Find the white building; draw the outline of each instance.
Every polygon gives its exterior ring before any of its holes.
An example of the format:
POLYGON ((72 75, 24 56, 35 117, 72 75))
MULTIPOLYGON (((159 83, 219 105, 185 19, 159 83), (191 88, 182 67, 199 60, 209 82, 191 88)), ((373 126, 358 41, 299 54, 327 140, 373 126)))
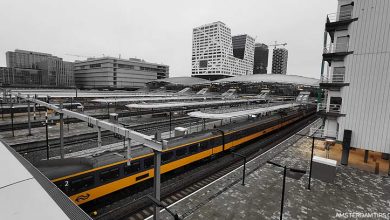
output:
POLYGON ((230 29, 222 22, 218 21, 213 23, 207 24, 193 29, 192 61, 192 76, 212 80, 234 76, 241 75, 246 75, 253 74, 254 47, 255 39, 247 35, 240 35, 235 38, 237 47, 236 50, 243 50, 240 58, 235 57, 233 53, 233 43, 230 29))
POLYGON ((339 0, 337 14, 329 15, 326 25, 326 31, 328 39, 323 52, 323 62, 328 65, 328 70, 324 73, 320 87, 326 90, 326 97, 323 104, 319 106, 326 118, 324 131, 326 136, 334 137, 343 142, 343 152, 344 164, 347 163, 349 147, 364 149, 368 155, 368 150, 386 153, 382 156, 387 157, 390 152, 390 0, 339 0))
POLYGON ((89 58, 84 61, 75 61, 74 68, 75 81, 78 88, 93 89, 127 89, 132 90, 144 87, 146 83, 158 79, 169 78, 169 68, 167 65, 151 63, 138 59, 133 58, 127 59, 121 59, 113 57, 103 57, 101 58, 89 58))

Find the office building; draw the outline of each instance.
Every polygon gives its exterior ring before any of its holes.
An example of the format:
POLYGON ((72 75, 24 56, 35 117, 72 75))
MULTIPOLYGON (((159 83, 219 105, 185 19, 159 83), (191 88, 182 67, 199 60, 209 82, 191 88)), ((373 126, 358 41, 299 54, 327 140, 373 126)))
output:
POLYGON ((200 26, 193 29, 192 60, 192 76, 212 80, 241 75, 248 75, 253 73, 254 45, 254 38, 247 35, 241 35, 232 37, 230 28, 223 23, 220 21, 200 26))
POLYGON ((89 58, 84 61, 76 61, 74 67, 75 80, 78 88, 118 89, 131 89, 129 90, 138 89, 144 87, 147 82, 158 79, 169 78, 169 68, 167 65, 150 63, 140 59, 130 58, 132 59, 122 59, 111 57, 103 57, 101 58, 89 58))
POLYGON ((288 50, 284 48, 276 48, 273 50, 272 67, 272 74, 281 74, 286 75, 287 69, 288 54, 288 50))
POLYGON ((268 62, 269 50, 267 45, 261 43, 257 43, 255 44, 254 61, 253 74, 267 74, 268 62))
POLYGON ((67 88, 74 87, 73 63, 64 61, 60 58, 50 54, 38 52, 22 50, 6 51, 6 60, 9 70, 3 71, 7 77, 12 75, 20 80, 14 81, 8 81, 10 86, 24 85, 22 82, 35 82, 26 85, 28 87, 44 87, 67 88))
POLYGON ((42 80, 42 75, 40 70, 36 69, 11 68, 5 67, 0 67, 0 86, 5 87, 40 87, 42 80))
POLYGON ((48 59, 37 63, 38 68, 41 70, 42 78, 42 84, 44 85, 64 87, 73 87, 75 86, 74 79, 74 73, 73 69, 74 67, 74 63, 55 59, 48 59))
POLYGON ((320 87, 325 90, 325 101, 319 104, 319 109, 325 119, 324 136, 334 138, 343 143, 341 164, 347 164, 349 152, 352 147, 365 150, 365 156, 368 157, 369 151, 381 152, 384 158, 389 156, 390 150, 390 91, 389 87, 390 77, 390 34, 389 30, 390 24, 390 1, 348 0, 339 0, 337 13, 328 15, 325 26, 326 36, 323 54, 323 64, 328 66, 327 70, 322 75, 320 87))

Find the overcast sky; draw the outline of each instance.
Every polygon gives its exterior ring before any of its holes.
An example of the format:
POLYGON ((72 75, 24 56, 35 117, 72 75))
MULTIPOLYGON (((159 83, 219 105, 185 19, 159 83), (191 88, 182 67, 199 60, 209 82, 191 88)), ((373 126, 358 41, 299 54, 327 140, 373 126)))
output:
MULTIPOLYGON (((326 14, 336 12, 337 0, 198 0, 194 1, 180 0, 162 0, 148 1, 112 0, 108 1, 92 0, 64 0, 60 1, 52 0, 0 0, 0 66, 6 66, 5 52, 10 50, 21 49, 50 53, 63 58, 68 61, 86 58, 71 56, 66 54, 98 57, 103 55, 126 58, 133 57, 141 58, 151 62, 169 64, 171 76, 190 76, 191 64, 192 28, 216 21, 221 21, 231 28, 233 35, 246 33, 256 38, 257 42, 270 44, 276 41, 289 44, 285 47, 289 50, 287 74, 319 78, 325 18, 326 14)), ((271 61, 269 61, 268 72, 270 72, 271 61)))

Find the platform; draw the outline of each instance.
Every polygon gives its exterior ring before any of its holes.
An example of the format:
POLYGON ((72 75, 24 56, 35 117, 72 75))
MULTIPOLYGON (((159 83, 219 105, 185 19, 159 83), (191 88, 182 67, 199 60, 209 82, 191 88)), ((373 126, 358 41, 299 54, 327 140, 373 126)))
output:
MULTIPOLYGON (((130 104, 125 106, 129 108, 146 109, 158 109, 162 108, 163 109, 169 108, 188 107, 200 106, 199 107, 214 105, 219 105, 236 104, 247 103, 259 101, 261 101, 264 99, 239 99, 237 100, 219 100, 211 101, 213 100, 208 101, 204 101, 198 102, 200 101, 190 102, 175 102, 155 103, 150 103, 130 104)), ((204 98, 199 98, 202 99, 204 98)))
POLYGON ((188 113, 189 116, 194 117, 200 118, 217 119, 222 119, 235 118, 248 116, 260 114, 279 110, 284 109, 296 107, 300 105, 301 104, 291 103, 290 104, 286 104, 278 105, 267 107, 251 109, 246 110, 236 111, 224 113, 210 113, 198 111, 188 113))
MULTIPOLYGON (((287 141, 283 142, 256 159, 247 163, 245 186, 241 186, 242 171, 241 167, 168 207, 174 212, 178 213, 181 218, 192 219, 279 219, 282 183, 282 169, 265 163, 268 160, 297 169, 309 170, 311 139, 297 135, 287 141)), ((345 216, 349 213, 383 213, 387 215, 390 211, 390 195, 388 191, 390 187, 390 178, 377 175, 353 168, 338 165, 335 183, 331 184, 312 179, 311 191, 307 190, 308 178, 308 172, 300 178, 286 178, 286 186, 285 203, 283 215, 284 219, 334 219, 341 215, 345 216)), ((161 214, 161 219, 173 219, 164 209, 161 214)))
POLYGON ((208 97, 188 96, 175 96, 173 97, 157 97, 137 98, 114 98, 100 99, 96 99, 92 100, 92 102, 105 103, 117 103, 124 102, 128 103, 137 102, 150 102, 155 101, 159 102, 174 101, 193 100, 205 100, 216 99, 220 99, 222 98, 214 97, 208 97))
POLYGON ((92 219, 77 206, 73 202, 26 160, 17 153, 0 141, 0 162, 1 160, 0 173, 1 177, 0 182, 0 219, 14 220, 25 219, 92 219))

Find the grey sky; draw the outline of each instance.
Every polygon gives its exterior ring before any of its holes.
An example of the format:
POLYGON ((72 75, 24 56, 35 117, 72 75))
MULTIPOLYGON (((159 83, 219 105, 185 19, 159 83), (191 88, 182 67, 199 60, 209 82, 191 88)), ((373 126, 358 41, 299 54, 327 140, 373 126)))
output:
POLYGON ((102 1, 96 0, 64 0, 60 1, 52 0, 0 0, 1 11, 0 16, 0 66, 6 66, 5 52, 9 50, 22 49, 51 53, 70 61, 81 58, 65 55, 70 54, 99 57, 103 54, 118 57, 120 53, 122 58, 135 57, 150 61, 169 65, 171 76, 190 76, 191 66, 192 28, 204 24, 220 20, 231 28, 233 35, 245 33, 257 38, 256 41, 269 44, 275 41, 288 43, 289 57, 287 74, 298 75, 318 78, 320 69, 324 25, 326 14, 336 12, 337 0, 198 0, 194 1, 180 0, 147 0, 141 1, 119 0, 102 1))

